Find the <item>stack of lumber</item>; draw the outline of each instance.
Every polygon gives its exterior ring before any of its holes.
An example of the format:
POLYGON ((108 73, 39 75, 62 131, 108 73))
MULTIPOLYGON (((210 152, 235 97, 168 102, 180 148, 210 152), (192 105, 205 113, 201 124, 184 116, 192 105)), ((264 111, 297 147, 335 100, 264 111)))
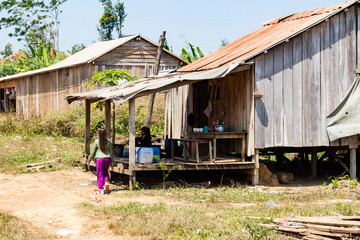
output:
POLYGON ((262 224, 260 225, 268 228, 272 228, 277 231, 285 233, 297 239, 314 239, 318 240, 339 239, 360 239, 360 216, 339 216, 335 217, 302 217, 282 218, 274 219, 273 222, 275 224, 262 224))

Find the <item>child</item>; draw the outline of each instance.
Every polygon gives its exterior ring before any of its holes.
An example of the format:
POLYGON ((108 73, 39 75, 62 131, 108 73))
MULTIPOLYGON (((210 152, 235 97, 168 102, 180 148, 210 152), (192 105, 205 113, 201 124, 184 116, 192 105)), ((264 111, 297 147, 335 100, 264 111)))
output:
POLYGON ((110 140, 106 136, 106 129, 98 129, 98 138, 94 141, 90 155, 88 159, 88 165, 92 159, 95 159, 96 164, 97 178, 97 184, 100 191, 99 194, 103 194, 109 191, 109 185, 108 180, 109 182, 108 171, 109 167, 113 165, 113 153, 112 144, 110 140), (104 188, 105 185, 105 190, 104 188))

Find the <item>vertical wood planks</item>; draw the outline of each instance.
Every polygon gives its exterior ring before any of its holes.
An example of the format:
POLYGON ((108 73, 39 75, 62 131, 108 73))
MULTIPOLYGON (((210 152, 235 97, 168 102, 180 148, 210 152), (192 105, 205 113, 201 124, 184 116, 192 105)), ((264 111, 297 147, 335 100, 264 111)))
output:
POLYGON ((302 65, 302 34, 293 39, 293 84, 292 89, 293 89, 292 93, 293 101, 293 147, 303 147, 303 132, 302 117, 303 119, 302 112, 302 104, 303 100, 302 95, 302 78, 303 74, 302 65))
MULTIPOLYGON (((284 134, 284 119, 283 104, 284 106, 283 97, 283 63, 284 59, 283 46, 285 45, 280 45, 274 48, 274 73, 273 82, 274 92, 273 109, 274 137, 274 146, 283 146, 284 134)), ((270 110, 268 108, 268 113, 270 110)))
POLYGON ((284 116, 284 135, 283 133, 284 139, 284 146, 293 146, 293 142, 294 138, 293 133, 293 121, 295 121, 293 118, 293 74, 292 70, 293 62, 293 43, 294 42, 290 41, 284 44, 284 73, 283 88, 284 94, 283 92, 284 102, 283 106, 284 116))
POLYGON ((311 128, 307 129, 313 133, 308 135, 312 138, 310 139, 311 146, 321 146, 321 128, 320 121, 321 117, 320 100, 320 66, 321 65, 320 60, 320 27, 316 26, 310 30, 311 36, 311 47, 308 49, 310 50, 309 57, 311 56, 310 68, 309 75, 309 87, 307 91, 309 92, 311 102, 306 103, 311 107, 311 111, 309 112, 310 116, 306 117, 311 121, 311 128))
MULTIPOLYGON (((260 149, 265 147, 265 136, 264 131, 266 116, 265 107, 264 103, 261 98, 256 98, 255 101, 255 148, 260 148, 260 149)), ((254 75, 255 86, 258 90, 264 92, 265 88, 264 87, 264 67, 265 59, 264 54, 262 54, 256 58, 255 59, 255 77, 254 75)))
POLYGON ((302 89, 302 95, 303 93, 302 100, 303 98, 302 107, 302 115, 303 137, 303 146, 311 146, 311 119, 308 118, 312 116, 309 114, 311 110, 310 91, 309 93, 310 86, 309 82, 311 81, 310 76, 310 59, 308 55, 310 46, 309 42, 311 42, 311 37, 309 40, 309 31, 307 31, 302 34, 302 59, 303 63, 302 64, 303 68, 302 69, 303 73, 302 84, 303 82, 302 89))
POLYGON ((320 33, 321 37, 321 43, 320 41, 321 49, 321 77, 320 81, 321 87, 321 113, 320 124, 322 132, 321 133, 321 145, 326 146, 329 144, 329 140, 326 129, 326 120, 329 113, 328 104, 331 94, 329 94, 329 90, 330 70, 330 39, 329 26, 330 24, 328 20, 321 25, 320 33))
POLYGON ((258 90, 263 91, 264 95, 263 99, 264 103, 264 122, 265 132, 264 136, 265 140, 265 147, 270 147, 274 146, 274 90, 274 81, 273 77, 274 73, 274 50, 269 50, 264 56, 264 90, 258 90))

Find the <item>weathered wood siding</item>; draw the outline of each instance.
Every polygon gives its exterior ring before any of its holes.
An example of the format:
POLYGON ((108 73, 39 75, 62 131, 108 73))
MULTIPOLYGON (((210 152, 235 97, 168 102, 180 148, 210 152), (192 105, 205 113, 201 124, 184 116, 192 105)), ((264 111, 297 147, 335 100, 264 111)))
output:
POLYGON ((264 93, 263 97, 255 100, 255 148, 280 147, 296 147, 349 145, 348 138, 329 143, 326 127, 326 116, 333 111, 340 102, 356 76, 355 71, 360 51, 356 48, 358 31, 356 30, 357 22, 357 7, 353 6, 346 11, 336 15, 324 22, 306 31, 284 43, 273 48, 255 58, 255 74, 254 78, 255 88, 264 93))
MULTIPOLYGON (((97 71, 103 71, 107 69, 123 69, 129 72, 134 76, 145 77, 151 75, 153 72, 155 62, 157 47, 144 40, 136 40, 134 39, 107 53, 97 59, 92 63, 75 66, 21 78, 7 82, 0 82, 0 87, 5 86, 15 87, 17 92, 16 97, 16 103, 17 113, 27 116, 34 114, 42 114, 50 112, 56 112, 64 110, 69 107, 68 103, 64 100, 66 95, 73 93, 88 91, 102 86, 96 86, 86 89, 83 84, 91 79, 93 73, 97 71)), ((160 70, 174 69, 179 67, 181 61, 175 57, 163 51, 160 67, 160 70)), ((81 102, 75 102, 71 106, 82 104, 81 102)))
MULTIPOLYGON (((252 69, 231 74, 221 79, 216 79, 219 89, 217 97, 212 100, 212 115, 208 118, 207 123, 200 124, 198 119, 194 119, 196 127, 204 127, 205 125, 212 126, 215 119, 220 119, 224 121, 228 127, 228 131, 241 131, 244 123, 244 129, 248 131, 247 141, 247 153, 249 156, 254 154, 254 118, 252 117, 254 113, 253 102, 253 89, 252 80, 253 78, 252 69)), ((199 98, 204 98, 207 104, 208 99, 207 95, 210 96, 210 89, 208 89, 208 94, 202 94, 201 96, 196 96, 197 91, 197 87, 203 88, 204 85, 195 84, 171 90, 167 93, 165 102, 166 106, 165 121, 165 134, 170 138, 178 138, 182 136, 186 136, 188 131, 192 131, 192 128, 187 125, 187 115, 192 112, 194 113, 195 118, 205 110, 206 104, 201 109, 196 107, 202 99, 199 98), (193 112, 198 111, 198 113, 193 112)), ((227 147, 233 151, 241 152, 241 141, 236 140, 234 141, 226 141, 227 147)), ((224 148, 225 146, 219 146, 224 148)))

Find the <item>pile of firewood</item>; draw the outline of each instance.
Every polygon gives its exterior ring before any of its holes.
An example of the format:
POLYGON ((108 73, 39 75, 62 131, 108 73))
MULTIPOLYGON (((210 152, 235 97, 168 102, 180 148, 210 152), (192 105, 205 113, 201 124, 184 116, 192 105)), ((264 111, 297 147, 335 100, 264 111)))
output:
POLYGON ((281 183, 289 183, 293 181, 294 179, 294 174, 287 172, 271 172, 265 164, 261 163, 260 164, 259 171, 259 175, 260 179, 259 180, 261 185, 267 185, 276 186, 280 184, 281 183))
POLYGON ((280 218, 272 220, 273 224, 262 224, 260 225, 268 228, 272 228, 277 231, 282 232, 296 239, 306 239, 310 240, 314 239, 318 240, 343 239, 360 239, 360 216, 337 216, 335 217, 302 217, 280 218))

